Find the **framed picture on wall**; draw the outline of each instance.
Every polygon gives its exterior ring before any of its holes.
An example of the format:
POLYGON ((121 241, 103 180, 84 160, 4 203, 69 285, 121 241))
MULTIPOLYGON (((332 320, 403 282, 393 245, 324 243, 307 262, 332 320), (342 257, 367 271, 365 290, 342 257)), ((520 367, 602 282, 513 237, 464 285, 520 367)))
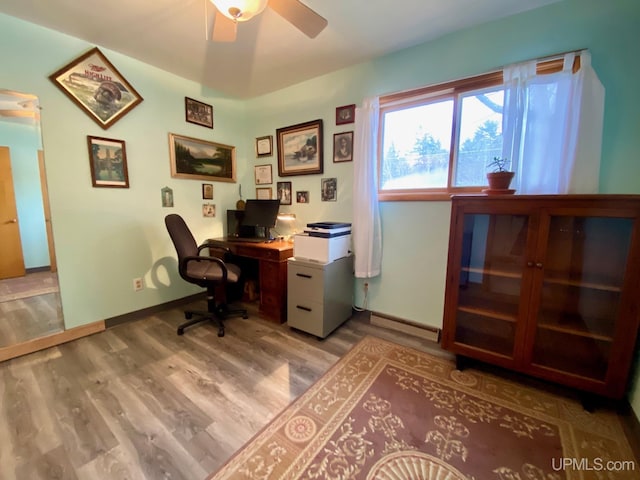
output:
POLYGON ((118 140, 93 136, 87 136, 88 147, 89 151, 91 176, 93 187, 129 188, 129 184, 126 151, 124 140, 118 140))
POLYGON ((278 172, 279 176, 286 176, 310 174, 317 174, 323 172, 323 123, 321 119, 312 121, 278 129, 277 130, 278 165, 278 172))
POLYGON ((204 203, 202 206, 202 210, 204 218, 205 217, 215 217, 216 209, 215 204, 208 203, 204 203))
POLYGON ((321 201, 337 201, 337 178, 321 178, 321 201))
POLYGON ((236 182, 236 174, 235 147, 170 133, 169 138, 169 149, 171 169, 171 176, 175 178, 228 182, 236 182), (198 152, 196 156, 191 152, 198 152))
POLYGON ((281 205, 292 205, 292 182, 277 182, 277 195, 281 205))
POLYGON ((202 186, 202 199, 213 199, 214 195, 213 184, 207 183, 203 183, 202 186))
POLYGON ((198 101, 188 97, 185 97, 185 118, 187 122, 196 124, 210 128, 213 128, 214 124, 213 117, 213 108, 212 106, 198 101))
POLYGON ((139 104, 143 99, 101 52, 98 48, 93 48, 49 76, 50 80, 72 101, 84 112, 104 129, 108 128, 139 104))
POLYGON ((309 203, 310 198, 309 193, 309 191, 297 191, 296 194, 296 199, 297 203, 309 203))
POLYGON ((169 187, 166 186, 161 189, 161 193, 162 207, 174 207, 173 192, 173 190, 169 187))
POLYGON ((258 187, 260 188, 256 188, 256 199, 272 199, 272 188, 270 187, 258 187))
POLYGON ((272 146, 273 138, 271 135, 256 138, 256 154, 257 158, 273 156, 272 150, 272 146))
POLYGON ((254 167, 255 184, 259 185, 272 184, 273 181, 272 176, 272 164, 266 164, 264 165, 259 165, 254 167))
POLYGON ((338 133, 334 134, 334 144, 333 159, 334 163, 343 162, 347 162, 352 161, 353 137, 353 131, 347 132, 338 133))
POLYGON ((354 123, 355 119, 355 109, 356 107, 354 103, 350 105, 342 106, 336 108, 336 125, 354 123))

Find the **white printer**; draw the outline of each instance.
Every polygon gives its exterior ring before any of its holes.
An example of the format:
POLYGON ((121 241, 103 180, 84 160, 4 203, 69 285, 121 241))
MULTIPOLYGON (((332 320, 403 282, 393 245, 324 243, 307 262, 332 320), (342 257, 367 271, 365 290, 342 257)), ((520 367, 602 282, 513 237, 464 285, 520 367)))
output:
POLYGON ((338 222, 317 222, 307 224, 303 234, 296 234, 294 240, 294 257, 314 261, 321 263, 329 263, 335 260, 349 255, 351 244, 351 224, 338 222))

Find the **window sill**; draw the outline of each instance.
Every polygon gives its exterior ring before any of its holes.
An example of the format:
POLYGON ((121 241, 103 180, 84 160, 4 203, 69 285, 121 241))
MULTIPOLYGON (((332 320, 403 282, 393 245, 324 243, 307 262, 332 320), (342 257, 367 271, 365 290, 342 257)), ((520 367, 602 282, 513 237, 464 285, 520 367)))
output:
POLYGON ((453 195, 462 193, 467 194, 478 194, 482 193, 482 189, 487 187, 480 187, 476 188, 471 188, 457 189, 450 191, 441 191, 437 192, 429 191, 408 191, 378 192, 378 200, 381 202, 404 201, 449 201, 453 195))

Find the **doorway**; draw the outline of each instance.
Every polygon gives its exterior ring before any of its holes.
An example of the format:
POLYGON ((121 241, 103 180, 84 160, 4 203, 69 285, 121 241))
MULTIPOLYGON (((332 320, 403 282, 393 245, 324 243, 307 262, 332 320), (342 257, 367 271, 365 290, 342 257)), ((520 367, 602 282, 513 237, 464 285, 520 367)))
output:
POLYGON ((22 348, 45 337, 65 331, 57 274, 57 266, 53 238, 40 126, 39 101, 35 95, 0 89, 0 244, 2 248, 1 262, 19 264, 20 268, 8 274, 0 272, 0 352, 15 347, 22 348), (10 249, 4 248, 12 242, 10 249))

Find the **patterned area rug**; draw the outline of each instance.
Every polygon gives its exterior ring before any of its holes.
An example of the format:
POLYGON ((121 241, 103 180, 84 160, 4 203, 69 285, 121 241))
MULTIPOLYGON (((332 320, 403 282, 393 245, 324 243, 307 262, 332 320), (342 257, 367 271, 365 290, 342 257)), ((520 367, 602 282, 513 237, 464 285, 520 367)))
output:
POLYGON ((470 369, 460 373, 452 362, 368 336, 338 362, 332 369, 231 458, 210 480, 243 479, 282 480, 286 479, 447 480, 461 479, 468 480, 539 480, 608 478, 623 479, 639 478, 638 466, 616 415, 605 410, 588 413, 579 403, 470 369))
POLYGON ((12 301, 33 296, 59 292, 57 274, 49 272, 37 272, 30 273, 22 277, 0 280, 0 302, 12 301))

